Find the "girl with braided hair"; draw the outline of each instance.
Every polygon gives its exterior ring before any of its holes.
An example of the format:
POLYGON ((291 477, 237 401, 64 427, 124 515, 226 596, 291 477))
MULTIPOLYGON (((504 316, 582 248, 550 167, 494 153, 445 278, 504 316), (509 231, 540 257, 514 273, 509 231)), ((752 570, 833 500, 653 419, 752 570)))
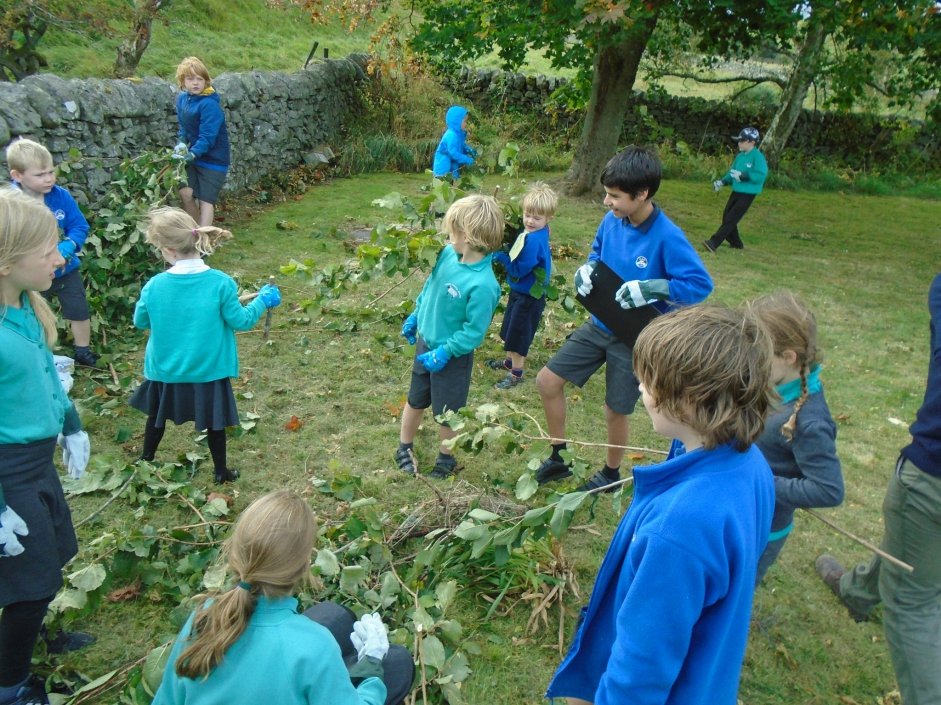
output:
POLYGON ((843 500, 844 486, 840 462, 835 448, 836 426, 826 402, 820 378, 821 354, 817 346, 817 327, 814 315, 798 297, 790 292, 782 291, 755 299, 748 306, 767 329, 773 341, 774 354, 771 378, 781 402, 767 420, 764 431, 756 442, 772 469, 774 475, 776 502, 768 544, 758 564, 756 582, 760 582, 781 551, 793 526, 794 509, 838 506, 843 500))

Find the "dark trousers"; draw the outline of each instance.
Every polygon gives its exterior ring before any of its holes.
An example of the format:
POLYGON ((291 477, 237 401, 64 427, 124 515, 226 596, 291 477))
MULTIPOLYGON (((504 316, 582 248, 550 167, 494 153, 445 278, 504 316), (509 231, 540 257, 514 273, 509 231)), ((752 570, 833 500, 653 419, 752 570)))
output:
POLYGON ((28 677, 34 647, 41 631, 42 623, 52 596, 40 600, 14 603, 4 606, 0 618, 0 687, 9 687, 19 684, 28 677))
POLYGON ((730 247, 741 250, 744 246, 739 234, 737 225, 746 213, 757 194, 738 193, 733 191, 730 196, 724 209, 722 222, 719 228, 708 241, 713 249, 717 249, 724 241, 728 240, 730 247))
MULTIPOLYGON (((349 668, 357 662, 357 653, 350 639, 356 617, 352 610, 333 602, 321 602, 304 611, 304 615, 328 629, 340 646, 344 661, 349 668)), ((392 644, 382 663, 384 672, 383 681, 387 689, 387 697, 385 705, 400 705, 411 692, 415 671, 414 661, 409 651, 403 646, 392 644)))

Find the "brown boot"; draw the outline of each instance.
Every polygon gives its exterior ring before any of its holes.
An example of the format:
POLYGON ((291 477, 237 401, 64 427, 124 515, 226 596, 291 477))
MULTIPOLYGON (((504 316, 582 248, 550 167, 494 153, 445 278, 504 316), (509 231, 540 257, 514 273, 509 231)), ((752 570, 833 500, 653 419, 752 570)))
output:
POLYGON ((841 593, 840 580, 846 571, 836 558, 828 554, 822 554, 815 560, 815 568, 823 581, 844 605, 855 622, 862 622, 870 620, 868 612, 862 612, 849 603, 841 593))

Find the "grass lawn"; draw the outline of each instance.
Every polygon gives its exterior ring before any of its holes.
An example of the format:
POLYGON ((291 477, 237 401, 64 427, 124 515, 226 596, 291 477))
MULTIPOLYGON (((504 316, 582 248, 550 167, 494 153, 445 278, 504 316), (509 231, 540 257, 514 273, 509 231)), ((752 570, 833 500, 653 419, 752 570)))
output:
MULTIPOLYGON (((740 227, 747 249, 703 256, 716 284, 713 300, 729 304, 775 289, 790 288, 804 296, 817 313, 826 358, 823 378, 832 412, 839 421, 838 445, 847 484, 846 503, 827 515, 848 530, 877 542, 881 534, 880 505, 886 482, 924 392, 928 352, 927 286, 941 264, 941 239, 934 202, 901 198, 768 190, 759 197, 740 227)), ((398 279, 375 278, 332 302, 326 313, 297 306, 309 295, 302 280, 277 274, 286 303, 274 312, 270 340, 263 340, 260 329, 239 336, 241 375, 234 383, 242 414, 256 414, 256 426, 229 443, 230 465, 241 469, 244 477, 226 489, 238 511, 260 493, 287 486, 307 495, 325 525, 344 519, 350 504, 316 490, 316 482, 350 474, 361 479, 355 498, 374 497, 391 528, 434 494, 429 485, 402 476, 391 461, 398 434, 398 414, 407 391, 411 350, 397 338, 402 319, 424 276, 412 277, 368 307, 398 279), (294 415, 304 424, 294 431, 284 427, 294 415)), ((751 637, 739 695, 745 705, 879 703, 895 686, 880 623, 854 624, 813 572, 814 557, 829 550, 849 563, 867 558, 867 550, 800 512, 789 545, 756 594, 751 637)), ((350 231, 389 220, 387 212, 370 205, 373 199, 392 191, 415 197, 427 179, 421 175, 379 174, 324 182, 300 197, 241 218, 231 207, 219 210, 236 237, 209 261, 252 290, 291 259, 313 258, 319 268, 354 260, 350 231)), ((529 634, 526 605, 484 621, 488 603, 478 595, 460 593, 455 610, 474 648, 463 693, 466 703, 538 704, 558 660, 558 611, 551 613, 548 627, 529 634)), ((79 371, 73 395, 83 405, 94 452, 91 475, 133 462, 140 450, 144 417, 126 405, 129 381, 141 376, 143 337, 127 330, 112 357, 119 385, 105 372, 79 371)), ((49 661, 54 666, 94 677, 138 659, 176 632, 172 601, 156 586, 127 602, 103 602, 77 625, 99 637, 94 647, 49 661)), ((491 389, 500 376, 483 365, 484 359, 501 355, 497 319, 477 357, 469 405, 510 402, 545 422, 532 378, 582 317, 551 303, 530 357, 527 383, 505 393, 491 389)), ((95 515, 78 530, 83 552, 103 534, 129 532, 142 525, 173 526, 197 520, 186 507, 123 495, 103 509, 108 492, 71 497, 74 519, 95 515)), ((578 579, 580 599, 569 593, 564 624, 566 644, 619 516, 610 496, 582 506, 560 544, 578 579)), ((656 199, 696 244, 718 225, 727 194, 714 195, 710 184, 667 179, 656 199)), ((527 440, 521 456, 487 448, 478 456, 464 456, 462 478, 487 494, 513 500, 513 487, 530 458, 545 455, 547 443, 527 440)), ((587 251, 604 209, 600 203, 562 198, 551 236, 570 256, 556 258, 555 267, 568 281, 587 251)), ((569 437, 603 443, 603 381, 594 378, 581 390, 568 388, 569 437)), ((198 462, 192 484, 213 492, 209 454, 190 427, 170 427, 158 454, 158 461, 198 462)), ((665 450, 641 406, 632 419, 632 445, 665 450)), ((419 459, 427 471, 433 461, 437 433, 428 422, 415 440, 419 459)), ((594 467, 602 461, 603 448, 587 447, 579 454, 594 467)), ((547 501, 545 488, 526 503, 533 508, 547 501)), ((527 175, 557 181, 560 173, 527 175)), ((634 462, 656 461, 650 452, 634 462)), ((113 694, 93 702, 115 702, 113 694)))

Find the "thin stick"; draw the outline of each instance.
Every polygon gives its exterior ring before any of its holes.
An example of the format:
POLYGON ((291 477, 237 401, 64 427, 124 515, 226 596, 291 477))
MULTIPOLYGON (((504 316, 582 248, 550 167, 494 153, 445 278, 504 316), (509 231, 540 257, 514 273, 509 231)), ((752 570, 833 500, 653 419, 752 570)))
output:
POLYGON ((375 298, 366 304, 367 308, 371 307, 388 294, 406 281, 420 269, 419 267, 415 267, 412 271, 398 282, 394 284, 375 298))
MULTIPOLYGON (((270 332, 272 319, 272 308, 268 308, 266 312, 264 325, 263 330, 263 340, 267 340, 270 332)), ((274 286, 275 282, 275 278, 273 275, 269 277, 269 285, 274 286)))
POLYGON ((804 508, 804 511, 845 536, 862 545, 883 559, 888 561, 910 573, 914 571, 914 567, 906 563, 877 547, 870 542, 849 532, 813 509, 804 508))
POLYGON ((78 528, 91 520, 105 509, 119 497, 136 476, 138 471, 138 466, 135 466, 134 471, 114 494, 100 507, 85 518, 74 525, 74 528, 78 528))

